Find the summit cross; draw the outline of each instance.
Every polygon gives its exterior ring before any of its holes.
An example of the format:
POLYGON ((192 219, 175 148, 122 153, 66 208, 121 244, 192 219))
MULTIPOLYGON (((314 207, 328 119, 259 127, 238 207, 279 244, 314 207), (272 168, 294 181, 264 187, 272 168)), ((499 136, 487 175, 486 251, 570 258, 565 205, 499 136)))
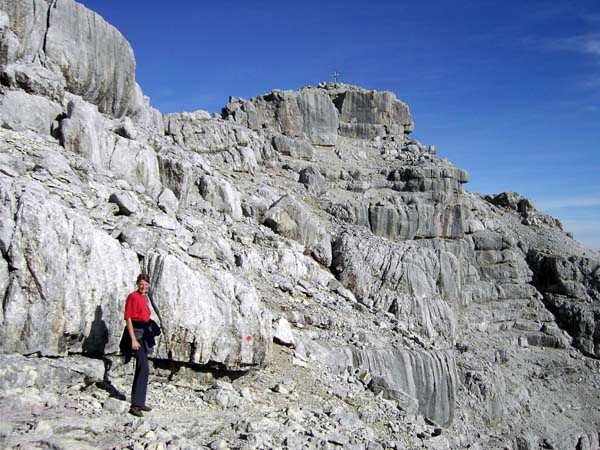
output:
POLYGON ((340 75, 341 75, 338 71, 334 71, 332 74, 332 76, 334 80, 335 83, 336 81, 336 84, 339 80, 340 75))

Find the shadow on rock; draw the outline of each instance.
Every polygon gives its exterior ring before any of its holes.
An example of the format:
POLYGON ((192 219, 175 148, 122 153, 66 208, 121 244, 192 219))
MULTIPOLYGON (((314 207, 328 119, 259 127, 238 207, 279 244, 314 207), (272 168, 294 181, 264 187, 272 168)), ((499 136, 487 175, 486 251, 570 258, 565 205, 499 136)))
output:
POLYGON ((94 320, 91 325, 90 333, 85 339, 82 346, 83 353, 96 356, 104 355, 105 349, 108 342, 108 328, 103 318, 103 313, 102 308, 99 304, 96 308, 94 320))

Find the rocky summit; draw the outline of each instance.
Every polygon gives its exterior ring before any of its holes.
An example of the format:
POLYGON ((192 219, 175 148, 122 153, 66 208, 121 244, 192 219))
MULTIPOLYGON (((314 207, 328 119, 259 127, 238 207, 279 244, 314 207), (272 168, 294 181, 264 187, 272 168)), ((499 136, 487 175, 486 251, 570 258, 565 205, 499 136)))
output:
POLYGON ((249 100, 231 97, 217 116, 201 111, 160 115, 135 83, 133 50, 120 33, 99 16, 71 0, 0 0, 0 297, 0 447, 11 449, 356 449, 590 450, 600 448, 600 256, 575 242, 558 221, 537 211, 532 201, 512 192, 484 196, 464 189, 469 174, 411 136, 414 126, 409 107, 390 92, 379 92, 339 83, 324 83, 296 91, 276 90, 249 100), (119 355, 125 299, 140 271, 150 274, 152 311, 163 330, 152 357, 149 403, 154 408, 141 419, 127 414, 133 366, 119 355))

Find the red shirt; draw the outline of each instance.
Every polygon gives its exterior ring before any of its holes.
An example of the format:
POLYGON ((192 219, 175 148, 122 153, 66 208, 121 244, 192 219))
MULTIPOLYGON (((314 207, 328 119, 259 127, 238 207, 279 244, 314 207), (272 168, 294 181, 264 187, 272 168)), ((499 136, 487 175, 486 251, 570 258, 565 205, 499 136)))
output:
POLYGON ((147 322, 150 321, 151 313, 150 309, 148 305, 146 296, 142 294, 138 291, 134 291, 127 297, 124 316, 125 320, 130 319, 137 321, 147 322))

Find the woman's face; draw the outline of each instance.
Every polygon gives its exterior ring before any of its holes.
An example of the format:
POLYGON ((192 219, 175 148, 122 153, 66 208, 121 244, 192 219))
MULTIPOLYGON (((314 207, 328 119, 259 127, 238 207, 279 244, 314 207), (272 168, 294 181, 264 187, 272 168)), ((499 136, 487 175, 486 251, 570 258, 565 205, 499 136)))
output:
POLYGON ((138 291, 143 294, 147 294, 148 290, 149 290, 150 284, 144 280, 140 280, 137 284, 138 288, 138 291))

